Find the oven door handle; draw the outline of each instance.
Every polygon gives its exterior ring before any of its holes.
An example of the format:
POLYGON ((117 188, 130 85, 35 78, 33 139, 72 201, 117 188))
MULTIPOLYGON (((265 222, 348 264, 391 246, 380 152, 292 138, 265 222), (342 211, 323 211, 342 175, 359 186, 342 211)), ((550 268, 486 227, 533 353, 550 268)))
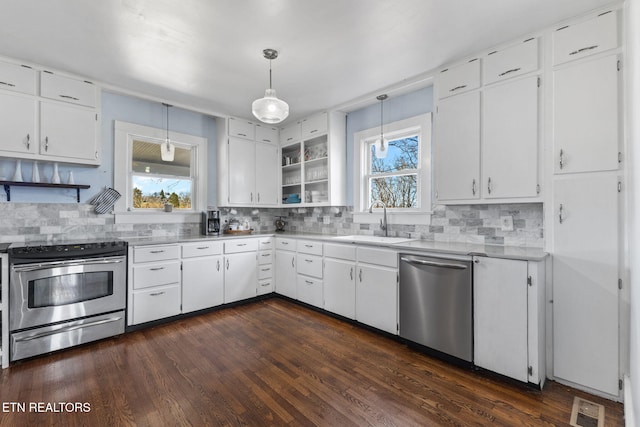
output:
POLYGON ((96 326, 121 320, 123 318, 121 316, 80 324, 72 326, 64 327, 54 330, 40 333, 30 336, 22 338, 15 339, 15 342, 29 341, 45 337, 75 330, 87 327, 96 326))
POLYGON ((76 266, 83 266, 95 264, 115 264, 124 262, 125 257, 118 257, 116 258, 100 258, 78 259, 71 260, 32 264, 16 265, 12 266, 13 271, 20 272, 26 272, 46 269, 54 267, 58 267, 65 266, 63 267, 76 266))

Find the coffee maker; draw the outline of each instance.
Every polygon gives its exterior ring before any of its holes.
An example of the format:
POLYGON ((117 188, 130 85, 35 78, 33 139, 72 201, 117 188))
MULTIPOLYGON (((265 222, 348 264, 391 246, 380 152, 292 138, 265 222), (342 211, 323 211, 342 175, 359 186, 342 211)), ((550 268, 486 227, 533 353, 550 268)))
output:
POLYGON ((220 232, 220 210, 207 210, 202 212, 202 234, 207 235, 218 235, 220 232))

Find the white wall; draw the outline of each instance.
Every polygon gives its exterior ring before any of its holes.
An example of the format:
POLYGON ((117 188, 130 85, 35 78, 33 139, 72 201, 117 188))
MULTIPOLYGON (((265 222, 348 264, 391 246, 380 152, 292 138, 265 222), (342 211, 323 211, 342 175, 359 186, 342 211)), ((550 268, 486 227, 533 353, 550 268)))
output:
POLYGON ((629 250, 630 280, 630 372, 632 401, 625 401, 626 422, 628 426, 633 425, 633 419, 640 419, 640 144, 640 14, 640 0, 628 0, 626 22, 627 60, 626 68, 628 101, 626 118, 628 125, 627 141, 629 165, 629 250))

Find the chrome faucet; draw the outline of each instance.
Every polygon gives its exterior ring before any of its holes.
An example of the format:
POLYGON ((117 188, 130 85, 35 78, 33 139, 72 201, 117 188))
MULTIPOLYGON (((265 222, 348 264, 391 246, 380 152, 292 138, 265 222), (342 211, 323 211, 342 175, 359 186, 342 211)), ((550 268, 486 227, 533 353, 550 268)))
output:
POLYGON ((380 220, 380 229, 384 231, 384 236, 387 237, 388 235, 387 209, 385 203, 380 200, 374 200, 371 204, 369 208, 369 213, 373 213, 373 206, 377 204, 382 204, 383 208, 383 219, 380 220))

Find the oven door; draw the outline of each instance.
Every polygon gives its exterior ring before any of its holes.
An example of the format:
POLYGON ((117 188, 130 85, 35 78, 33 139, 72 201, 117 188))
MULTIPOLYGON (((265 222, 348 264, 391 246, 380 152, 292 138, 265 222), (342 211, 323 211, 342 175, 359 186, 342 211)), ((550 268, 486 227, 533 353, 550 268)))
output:
POLYGON ((126 300, 126 256, 115 257, 73 260, 32 264, 13 265, 11 269, 10 292, 10 330, 13 331, 125 309, 126 300))

